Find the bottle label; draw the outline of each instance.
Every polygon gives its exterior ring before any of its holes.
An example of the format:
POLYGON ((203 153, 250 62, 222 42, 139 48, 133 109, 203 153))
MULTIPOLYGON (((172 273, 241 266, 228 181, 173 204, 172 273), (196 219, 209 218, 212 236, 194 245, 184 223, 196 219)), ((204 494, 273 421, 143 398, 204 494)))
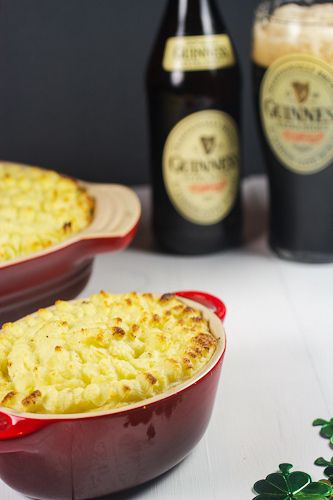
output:
POLYGON ((261 116, 265 133, 269 143, 276 156, 286 168, 299 174, 307 175, 316 173, 328 167, 333 160, 333 68, 325 62, 311 55, 295 54, 279 58, 267 71, 261 87, 261 116))
POLYGON ((163 62, 163 69, 168 72, 179 71, 183 71, 187 72, 219 69, 235 65, 236 61, 235 54, 229 36, 225 34, 223 35, 197 36, 186 36, 169 38, 166 45, 163 62))
POLYGON ((163 156, 163 173, 164 181, 169 198, 175 208, 186 220, 199 225, 212 225, 218 223, 227 217, 235 205, 239 189, 240 179, 240 150, 238 130, 236 123, 231 116, 221 111, 213 110, 205 110, 190 115, 178 123, 169 135, 165 145, 163 156))

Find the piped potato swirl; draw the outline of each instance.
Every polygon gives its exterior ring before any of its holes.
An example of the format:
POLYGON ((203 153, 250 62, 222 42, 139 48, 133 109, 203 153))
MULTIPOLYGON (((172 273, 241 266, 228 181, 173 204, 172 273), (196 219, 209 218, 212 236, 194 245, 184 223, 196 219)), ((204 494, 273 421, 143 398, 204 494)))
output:
POLYGON ((41 310, 14 323, 4 325, 0 333, 0 402, 2 406, 21 412, 48 414, 66 414, 115 409, 159 395, 174 386, 191 378, 206 366, 216 349, 217 339, 211 332, 209 323, 200 311, 190 307, 173 295, 158 297, 148 294, 132 294, 113 295, 102 292, 87 299, 68 302, 58 301, 53 307, 41 310))

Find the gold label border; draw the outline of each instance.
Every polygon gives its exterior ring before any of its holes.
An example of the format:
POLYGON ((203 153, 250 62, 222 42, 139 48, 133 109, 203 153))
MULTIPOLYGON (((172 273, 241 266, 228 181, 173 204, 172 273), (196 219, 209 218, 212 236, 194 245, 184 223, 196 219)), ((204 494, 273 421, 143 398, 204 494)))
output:
POLYGON ((181 71, 187 72, 211 70, 227 68, 236 64, 236 59, 233 47, 229 36, 225 34, 223 35, 187 36, 172 37, 167 40, 163 60, 163 69, 168 72, 181 71))

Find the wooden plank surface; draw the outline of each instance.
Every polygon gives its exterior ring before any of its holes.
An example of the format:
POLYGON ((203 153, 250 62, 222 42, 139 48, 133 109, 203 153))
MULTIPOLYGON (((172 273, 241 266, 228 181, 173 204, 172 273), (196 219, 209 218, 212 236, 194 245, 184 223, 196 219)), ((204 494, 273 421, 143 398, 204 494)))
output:
MULTIPOLYGON (((317 417, 327 418, 333 416, 332 356, 333 346, 333 265, 311 266, 280 261, 269 251, 266 241, 267 188, 263 179, 252 179, 246 182, 247 224, 247 246, 236 251, 209 256, 189 258, 168 256, 153 252, 149 224, 149 200, 147 188, 138 190, 144 206, 144 215, 140 232, 133 247, 124 253, 102 256, 97 259, 93 277, 83 295, 105 290, 113 292, 125 292, 130 290, 160 292, 193 289, 205 290, 222 298, 228 306, 226 325, 228 337, 228 349, 214 413, 206 436, 192 454, 179 466, 163 477, 136 490, 118 495, 111 499, 170 500, 249 500, 253 498, 251 488, 255 481, 274 471, 280 462, 291 462, 298 468, 308 471, 318 480, 321 471, 313 465, 314 459, 322 455, 329 458, 332 454, 326 441, 318 437, 318 430, 311 427, 312 420, 317 417)), ((23 498, 0 482, 0 500, 18 500, 23 498)))

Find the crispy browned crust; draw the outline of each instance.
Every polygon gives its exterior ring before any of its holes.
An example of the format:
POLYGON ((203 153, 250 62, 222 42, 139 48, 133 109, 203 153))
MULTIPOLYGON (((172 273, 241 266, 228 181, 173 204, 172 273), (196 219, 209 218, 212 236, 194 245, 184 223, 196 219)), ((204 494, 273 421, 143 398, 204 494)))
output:
POLYGON ((5 396, 1 402, 1 405, 5 406, 10 403, 12 399, 16 396, 16 392, 15 391, 11 391, 5 396))
POLYGON ((42 396, 41 392, 39 390, 35 390, 34 392, 29 395, 29 396, 22 400, 22 405, 27 407, 31 406, 36 405, 37 402, 42 396))
POLYGON ((145 376, 148 381, 151 385, 155 385, 157 383, 157 379, 151 374, 149 373, 145 373, 145 376))
POLYGON ((217 342, 217 340, 213 335, 209 334, 202 333, 193 339, 193 343, 196 344, 202 348, 209 351, 212 347, 216 346, 217 342))
POLYGON ((162 295, 160 299, 159 299, 161 303, 164 303, 169 302, 175 298, 175 295, 170 293, 169 293, 162 295))
POLYGON ((123 337, 127 334, 125 332, 122 328, 118 327, 114 327, 113 326, 112 331, 113 336, 122 338, 123 337))

